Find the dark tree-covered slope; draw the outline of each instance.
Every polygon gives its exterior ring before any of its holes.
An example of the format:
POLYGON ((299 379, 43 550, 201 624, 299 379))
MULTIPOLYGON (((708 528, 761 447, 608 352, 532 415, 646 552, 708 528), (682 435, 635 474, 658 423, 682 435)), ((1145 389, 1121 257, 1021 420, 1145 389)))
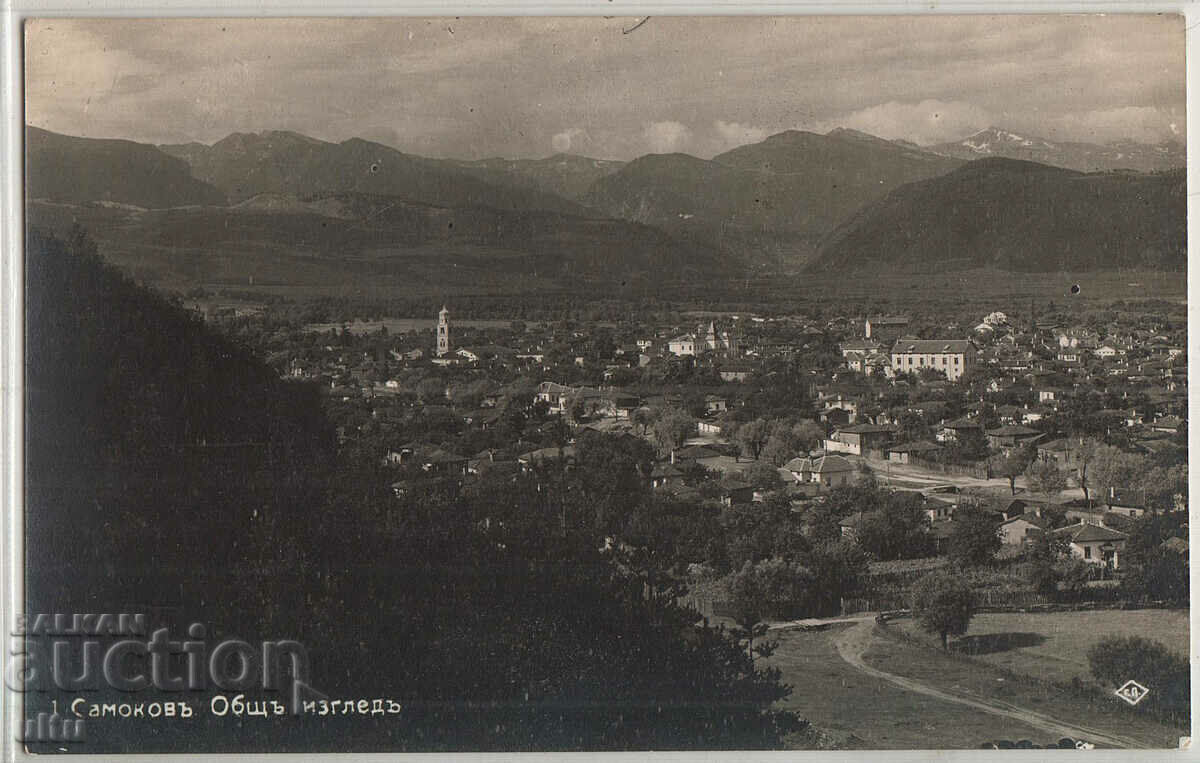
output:
POLYGON ((225 195, 220 190, 194 177, 187 163, 152 146, 124 140, 98 140, 61 135, 33 127, 26 127, 26 198, 75 203, 97 201, 125 204, 148 208, 161 208, 188 205, 219 205, 225 203, 225 195))
POLYGON ((876 204, 868 205, 826 239, 812 267, 819 271, 916 271, 990 267, 1016 271, 1075 271, 1129 268, 1174 269, 1186 266, 1186 213, 1185 180, 1183 170, 1151 174, 1127 173, 1086 174, 1008 158, 975 161, 948 175, 900 187, 876 204))

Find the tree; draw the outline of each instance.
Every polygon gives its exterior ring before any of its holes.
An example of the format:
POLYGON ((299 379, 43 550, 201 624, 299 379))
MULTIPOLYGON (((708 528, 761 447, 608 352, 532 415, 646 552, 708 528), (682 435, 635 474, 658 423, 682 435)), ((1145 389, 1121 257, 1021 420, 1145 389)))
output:
POLYGON ((746 641, 747 656, 753 661, 755 655, 768 656, 773 650, 773 643, 762 641, 755 647, 755 639, 761 639, 768 633, 768 625, 765 621, 769 605, 766 586, 762 573, 757 566, 747 561, 741 570, 733 575, 729 587, 733 612, 732 617, 737 627, 733 629, 733 635, 740 641, 746 641))
POLYGON ((950 542, 950 557, 961 564, 979 566, 992 562, 1002 543, 997 525, 992 516, 977 505, 969 504, 962 504, 955 510, 950 542))
POLYGON ((811 570, 813 575, 810 597, 810 605, 813 616, 835 615, 840 611, 842 598, 859 590, 866 579, 869 569, 869 558, 857 543, 839 538, 814 545, 806 554, 802 555, 802 560, 807 569, 811 570))
POLYGON ((1026 470, 1025 474, 1029 491, 1044 496, 1048 507, 1052 504, 1054 500, 1068 485, 1066 474, 1054 463, 1049 461, 1035 461, 1026 470))
POLYGON ((654 409, 643 406, 634 410, 631 416, 631 421, 634 426, 640 426, 643 436, 647 433, 648 429, 656 423, 657 413, 654 409))
POLYGON ((746 562, 756 563, 769 558, 782 558, 790 562, 798 560, 808 547, 800 517, 792 511, 786 498, 779 496, 769 496, 765 502, 751 505, 734 505, 725 509, 721 518, 725 536, 726 554, 734 570, 741 569, 746 562))
POLYGON ((960 432, 956 438, 946 447, 945 454, 948 462, 955 463, 971 463, 981 461, 988 457, 988 446, 986 437, 981 429, 968 429, 960 432))
POLYGON ((939 635, 944 650, 948 648, 947 639, 949 635, 960 636, 966 633, 974 610, 974 594, 968 583, 958 574, 946 571, 935 571, 923 577, 914 585, 912 593, 912 611, 915 621, 926 632, 939 635))
POLYGON ((1122 565, 1127 571, 1121 582, 1121 588, 1131 599, 1142 600, 1163 601, 1175 606, 1186 606, 1189 600, 1189 572, 1187 563, 1183 555, 1176 551, 1159 545, 1149 551, 1136 565, 1122 565))
POLYGON ((1148 471, 1146 461, 1142 456, 1126 453, 1115 447, 1107 445, 1101 445, 1096 448, 1089 466, 1089 473, 1096 487, 1106 495, 1116 488, 1130 488, 1137 476, 1148 471))
POLYGON ((798 448, 807 451, 811 450, 819 445, 825 437, 825 430, 816 422, 810 419, 804 419, 793 425, 792 432, 794 445, 798 448))
POLYGON ((684 411, 674 408, 669 408, 661 413, 654 425, 654 431, 655 439, 663 450, 667 450, 682 447, 686 440, 695 430, 695 420, 684 411))
POLYGON ((1135 520, 1128 529, 1129 536, 1121 555, 1122 568, 1125 572, 1121 586, 1130 598, 1157 600, 1186 605, 1188 599, 1189 585, 1187 559, 1177 551, 1162 544, 1173 538, 1186 538, 1188 517, 1184 511, 1165 514, 1148 514, 1135 520))
POLYGON ((1089 507, 1091 503, 1089 488, 1089 467, 1096 458, 1102 443, 1093 438, 1085 438, 1080 443, 1076 451, 1076 457, 1078 465, 1078 483, 1084 494, 1085 501, 1089 507))
POLYGON ((1048 532, 1043 532, 1037 536, 1026 552, 1027 567, 1029 580, 1037 593, 1048 596, 1057 595, 1061 571, 1059 565, 1060 558, 1069 553, 1069 545, 1066 539, 1048 532))
POLYGON ((746 482, 756 489, 765 490, 775 490, 781 487, 783 483, 778 469, 770 463, 763 461, 756 461, 747 471, 745 475, 746 482))
POLYGON ((994 474, 1007 478, 1009 482, 1011 494, 1015 496, 1015 481, 1017 477, 1022 475, 1033 460, 1033 454, 1031 449, 1026 447, 1014 447, 1006 454, 999 454, 990 458, 989 465, 994 474))
POLYGON ((883 492, 879 511, 864 513, 856 534, 858 544, 877 559, 883 561, 924 557, 933 553, 933 542, 929 532, 929 521, 922 508, 921 496, 914 493, 900 493, 890 494, 883 492))
POLYGON ((760 454, 762 461, 777 467, 787 463, 794 454, 795 450, 792 446, 789 441, 773 433, 768 439, 760 454))
POLYGON ((770 431, 770 426, 766 419, 758 418, 739 426, 734 435, 734 438, 744 454, 754 459, 758 459, 760 454, 768 439, 770 431))

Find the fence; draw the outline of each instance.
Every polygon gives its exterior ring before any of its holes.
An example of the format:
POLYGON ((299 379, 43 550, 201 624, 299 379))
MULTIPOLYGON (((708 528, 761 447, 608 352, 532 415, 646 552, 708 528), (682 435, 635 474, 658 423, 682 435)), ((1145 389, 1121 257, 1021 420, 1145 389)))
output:
POLYGON ((909 464, 937 473, 974 477, 978 479, 990 479, 991 475, 987 464, 945 464, 910 455, 909 464))
MULTIPOLYGON (((997 607, 1004 608, 1021 608, 1056 604, 1061 602, 1052 597, 1032 592, 983 590, 975 592, 975 606, 981 609, 997 607)), ((843 598, 841 602, 842 614, 849 615, 864 612, 878 612, 905 609, 910 604, 906 597, 899 595, 882 595, 869 597, 843 598)))
POLYGON ((729 601, 709 595, 689 593, 677 600, 680 605, 694 609, 705 617, 732 617, 733 609, 729 601))

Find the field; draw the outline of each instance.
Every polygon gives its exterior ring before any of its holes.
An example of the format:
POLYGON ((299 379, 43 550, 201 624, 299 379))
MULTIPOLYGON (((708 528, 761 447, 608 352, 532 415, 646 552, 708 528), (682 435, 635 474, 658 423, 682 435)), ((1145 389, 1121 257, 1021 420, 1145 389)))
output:
POLYGON ((910 692, 858 670, 844 661, 833 646, 833 639, 850 626, 837 625, 821 631, 788 630, 771 636, 778 641, 778 648, 766 662, 781 669, 784 682, 793 687, 792 695, 780 703, 781 707, 793 710, 835 739, 841 747, 854 749, 976 749, 981 742, 998 738, 1039 740, 1044 744, 1058 740, 1027 724, 984 714, 970 708, 910 692))
MULTIPOLYGON (((1042 674, 1038 659, 1077 664, 1091 640, 1110 632, 1133 632, 1159 620, 1165 623, 1155 632, 1175 648, 1182 637, 1186 649, 1186 613, 1144 612, 1084 613, 1088 615, 1121 614, 1120 625, 1102 629, 1096 620, 1048 615, 1022 625, 1028 634, 1040 627, 1067 642, 1051 648, 1052 637, 1039 644, 1060 657, 1038 656, 1022 665, 1028 676, 1009 665, 994 664, 908 638, 911 624, 901 619, 881 628, 868 616, 815 629, 797 628, 771 631, 778 648, 765 663, 781 669, 783 681, 794 690, 780 705, 809 720, 834 746, 851 749, 972 749, 987 741, 1028 739, 1039 745, 1053 744, 1065 736, 1089 741, 1101 747, 1174 748, 1186 730, 1132 711, 1113 696, 1088 689, 1053 685, 1062 675, 1077 675, 1064 667, 1055 675, 1042 674)), ((980 635, 1012 634, 1013 616, 991 622, 989 616, 980 615, 980 635)), ((983 639, 980 643, 1031 643, 1037 639, 1022 636, 1004 641, 983 639)), ((1029 648, 1013 646, 1011 652, 1029 648)))
MULTIPOLYGON (((944 654, 938 647, 920 645, 896 636, 877 635, 865 656, 865 662, 874 668, 964 696, 985 699, 990 702, 1042 714, 1095 732, 1093 742, 1102 734, 1126 739, 1124 746, 1143 748, 1167 748, 1177 746, 1179 737, 1188 731, 1134 712, 1111 695, 1087 691, 1075 692, 1046 683, 1052 677, 1035 673, 1014 675, 1018 671, 972 658, 966 658, 954 652, 944 654)), ((1025 669, 1036 670, 1034 662, 1024 664, 1025 669)), ((897 631, 903 620, 888 625, 897 631)), ((1074 650, 1086 653, 1086 645, 1074 650)))
MULTIPOLYGON (((1142 636, 1160 641, 1172 650, 1185 655, 1189 653, 1189 616, 1186 610, 1112 610, 1108 611, 1046 613, 981 613, 972 618, 967 636, 952 644, 952 649, 1018 673, 1050 681, 1091 680, 1086 653, 1092 645, 1108 636, 1142 636)), ((900 620, 892 626, 912 635, 919 635, 933 645, 935 640, 919 632, 911 620, 900 620)))

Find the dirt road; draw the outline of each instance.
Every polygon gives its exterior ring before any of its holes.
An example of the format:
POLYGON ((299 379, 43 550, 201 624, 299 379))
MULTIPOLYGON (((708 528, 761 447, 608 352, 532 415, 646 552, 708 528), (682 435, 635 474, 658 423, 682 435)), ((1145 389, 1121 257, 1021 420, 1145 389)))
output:
POLYGON ((949 702, 965 705, 984 712, 1013 719, 1058 736, 1084 740, 1104 746, 1118 748, 1145 748, 1153 746, 1142 741, 1060 721, 1044 714, 994 699, 939 689, 905 677, 889 673, 867 665, 863 657, 870 645, 875 627, 874 620, 862 620, 834 636, 834 645, 839 655, 850 665, 874 677, 885 680, 909 691, 949 702))

